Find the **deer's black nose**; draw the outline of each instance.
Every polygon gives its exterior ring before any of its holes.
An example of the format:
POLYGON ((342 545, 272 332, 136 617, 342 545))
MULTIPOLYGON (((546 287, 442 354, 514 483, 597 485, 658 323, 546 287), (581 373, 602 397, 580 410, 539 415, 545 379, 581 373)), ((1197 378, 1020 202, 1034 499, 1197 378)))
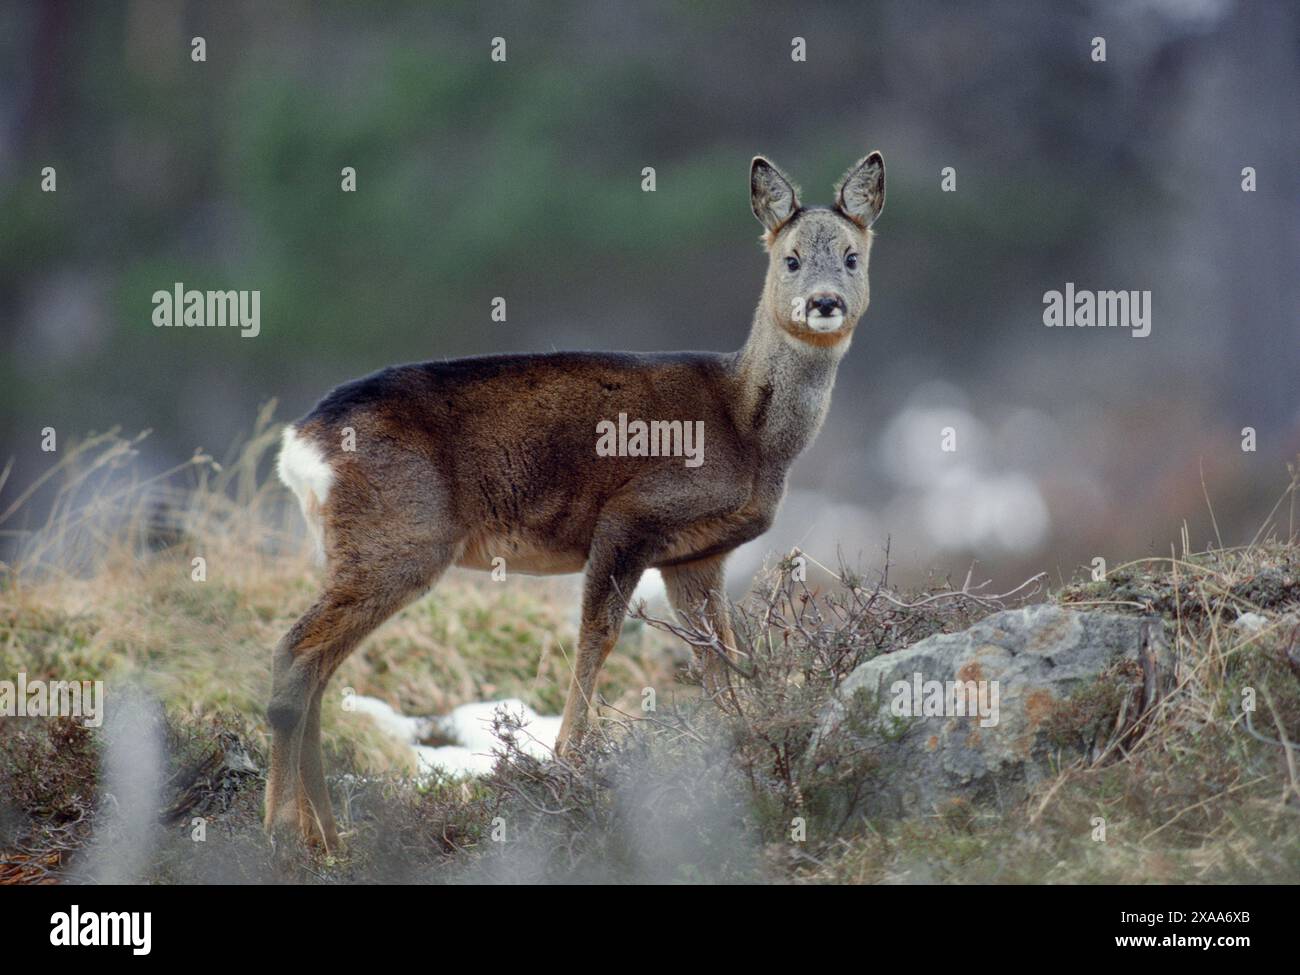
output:
POLYGON ((809 311, 816 310, 821 316, 829 317, 838 312, 844 312, 844 301, 836 295, 824 295, 813 295, 808 301, 809 311))

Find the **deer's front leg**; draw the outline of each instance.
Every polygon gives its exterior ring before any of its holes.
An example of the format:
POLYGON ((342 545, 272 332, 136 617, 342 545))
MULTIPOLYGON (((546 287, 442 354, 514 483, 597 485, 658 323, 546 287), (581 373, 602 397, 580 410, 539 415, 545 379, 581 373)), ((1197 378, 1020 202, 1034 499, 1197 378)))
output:
POLYGON ((730 687, 730 677, 723 656, 735 664, 737 657, 736 644, 731 624, 724 577, 725 553, 661 569, 670 603, 677 612, 685 616, 696 615, 704 617, 713 628, 721 647, 695 651, 702 666, 705 690, 716 699, 730 687))
POLYGON ((571 683, 555 748, 557 756, 564 757, 577 747, 587 729, 590 706, 594 703, 596 683, 601 667, 617 641, 629 599, 647 565, 642 547, 615 536, 597 540, 589 558, 584 587, 581 627, 571 683))

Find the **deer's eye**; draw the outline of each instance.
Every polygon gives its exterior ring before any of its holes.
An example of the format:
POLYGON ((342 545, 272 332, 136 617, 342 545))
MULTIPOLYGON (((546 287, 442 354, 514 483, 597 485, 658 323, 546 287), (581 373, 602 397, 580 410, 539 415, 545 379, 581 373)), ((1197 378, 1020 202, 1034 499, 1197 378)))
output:
POLYGON ((799 270, 800 266, 800 261, 795 257, 791 256, 784 259, 789 271, 794 272, 799 270))
POLYGON ((857 269, 859 261, 858 255, 854 253, 850 253, 845 258, 845 264, 846 268, 853 270, 857 269))

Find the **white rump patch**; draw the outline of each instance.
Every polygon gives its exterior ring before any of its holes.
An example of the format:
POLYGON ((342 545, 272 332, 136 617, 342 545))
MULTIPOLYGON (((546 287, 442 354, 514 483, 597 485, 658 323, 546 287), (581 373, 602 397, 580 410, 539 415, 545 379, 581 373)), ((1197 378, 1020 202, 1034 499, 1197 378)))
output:
POLYGON ((277 469, 278 477, 297 497, 305 519, 316 543, 318 556, 323 558, 323 529, 321 509, 327 500, 334 476, 322 450, 312 442, 300 436, 292 425, 285 427, 277 469))

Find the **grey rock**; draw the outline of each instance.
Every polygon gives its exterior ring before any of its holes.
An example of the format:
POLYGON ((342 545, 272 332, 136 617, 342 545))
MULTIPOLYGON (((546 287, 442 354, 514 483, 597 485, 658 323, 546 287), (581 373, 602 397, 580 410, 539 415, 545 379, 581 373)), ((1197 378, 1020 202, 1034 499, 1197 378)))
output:
POLYGON ((1168 685, 1171 666, 1159 619, 1104 612, 1080 612, 1047 604, 996 613, 963 632, 933 636, 904 649, 865 661, 846 680, 821 721, 819 735, 852 735, 872 751, 876 767, 865 811, 872 816, 931 814, 957 801, 1005 806, 1022 801, 1031 787, 1056 773, 1062 763, 1101 752, 1107 742, 1126 733, 1168 685))

